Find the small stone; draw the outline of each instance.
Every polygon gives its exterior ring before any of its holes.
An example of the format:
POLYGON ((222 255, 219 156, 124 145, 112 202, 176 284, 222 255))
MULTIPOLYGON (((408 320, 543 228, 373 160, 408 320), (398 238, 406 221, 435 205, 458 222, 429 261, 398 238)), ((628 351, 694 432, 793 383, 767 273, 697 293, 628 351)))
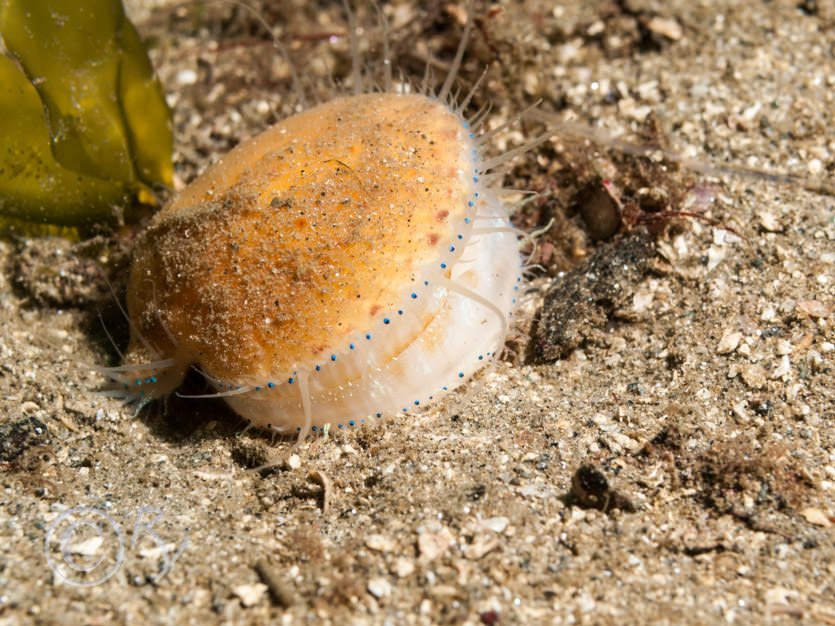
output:
POLYGON ((232 593, 239 598, 243 607, 247 608, 253 606, 258 603, 268 588, 264 583, 255 583, 236 586, 232 589, 232 593))
POLYGON ((683 35, 683 30, 681 26, 677 21, 673 19, 655 16, 646 21, 646 26, 650 31, 663 36, 673 41, 677 41, 681 39, 683 35))
POLYGON ((769 378, 774 379, 783 379, 791 374, 791 366, 790 361, 787 355, 781 358, 777 366, 769 378))
POLYGON ((197 82, 197 73, 192 69, 182 69, 177 73, 176 78, 179 85, 183 86, 192 85, 197 82))
POLYGON ((808 507, 800 511, 800 514, 805 518, 807 522, 824 527, 828 527, 832 526, 832 523, 827 515, 819 509, 812 507, 808 507))
POLYGON ((806 356, 806 360, 812 371, 820 371, 823 367, 823 363, 824 363, 822 355, 818 352, 814 350, 810 350, 806 356))
POLYGON ((421 556, 428 560, 433 560, 443 554, 454 542, 454 538, 450 531, 445 527, 435 530, 425 530, 418 535, 418 548, 421 556))
POLYGON ((798 594, 791 590, 783 587, 778 586, 766 591, 764 595, 765 602, 768 604, 780 604, 785 605, 789 604, 791 599, 798 594))
POLYGON ((721 338, 717 347, 717 352, 720 354, 728 354, 734 352, 737 348, 742 338, 742 333, 738 332, 728 332, 726 331, 721 338))
POLYGON ((287 458, 286 465, 291 470, 297 469, 301 466, 301 462, 300 457, 296 454, 292 454, 287 458))
POLYGON ((95 556, 100 554, 102 545, 104 540, 101 536, 95 536, 80 542, 70 544, 69 549, 70 554, 82 556, 95 556))
POLYGON ((757 364, 746 364, 741 366, 740 373, 743 380, 749 387, 756 389, 762 389, 766 383, 766 372, 764 368, 757 364))
POLYGON ((368 581, 367 589, 373 596, 379 599, 387 597, 391 594, 392 587, 388 580, 383 577, 376 577, 368 581))
POLYGON ((732 410, 734 414, 742 420, 746 421, 750 419, 750 415, 748 414, 747 410, 748 400, 741 400, 732 406, 732 410))
POLYGON ((616 453, 620 453, 624 448, 632 453, 636 452, 641 448, 641 444, 636 440, 620 432, 610 432, 601 434, 601 441, 611 450, 616 453))
POLYGON ((757 216, 759 219, 760 227, 767 232, 782 232, 783 228, 774 214, 765 211, 757 212, 757 216))
POLYGON ((797 310, 808 315, 813 318, 825 318, 832 314, 833 310, 835 307, 832 302, 825 302, 818 300, 797 301, 796 308, 797 310))
POLYGON ((712 245, 708 250, 708 255, 707 253, 708 260, 707 269, 709 272, 716 268, 726 257, 727 251, 724 246, 716 246, 712 245))
POLYGON ((618 112, 625 117, 641 122, 652 112, 652 108, 649 105, 639 106, 634 99, 630 97, 620 99, 617 104, 618 112))
POLYGON ((415 569, 415 566, 413 561, 404 557, 398 557, 395 561, 391 571, 399 578, 403 578, 407 577, 413 573, 415 569))
POLYGON ((496 533, 502 533, 507 527, 509 523, 508 517, 498 516, 482 520, 480 523, 481 527, 487 530, 490 530, 496 533))
POLYGON ((653 293, 647 290, 635 292, 633 299, 633 311, 637 314, 643 314, 650 310, 654 297, 653 293))
POLYGON ((777 315, 775 309, 770 306, 764 309, 760 317, 761 321, 770 321, 775 320, 777 315))
POLYGON ((781 356, 791 354, 794 349, 790 342, 784 339, 782 339, 777 342, 776 349, 777 354, 781 356))
POLYGON ((369 548, 383 553, 393 551, 396 546, 395 542, 389 537, 379 534, 372 534, 365 538, 365 545, 369 548))
POLYGON ((546 484, 538 482, 527 484, 522 486, 519 490, 520 495, 527 497, 540 498, 551 498, 558 495, 556 491, 546 484))

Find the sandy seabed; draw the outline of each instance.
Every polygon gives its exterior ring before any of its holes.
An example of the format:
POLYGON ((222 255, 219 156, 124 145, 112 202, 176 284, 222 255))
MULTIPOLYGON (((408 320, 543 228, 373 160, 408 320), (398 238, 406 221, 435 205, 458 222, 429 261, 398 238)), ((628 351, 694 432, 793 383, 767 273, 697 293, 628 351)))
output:
MULTIPOLYGON (((835 623, 835 197, 762 180, 673 173, 665 183, 686 202, 707 197, 708 213, 731 231, 690 218, 659 235, 639 267, 623 262, 624 237, 595 248, 570 202, 573 191, 550 183, 591 167, 616 177, 636 166, 629 159, 591 152, 588 163, 572 166, 578 149, 557 136, 519 158, 506 183, 550 194, 519 220, 530 227, 556 218, 540 260, 549 270, 531 286, 524 309, 530 319, 553 283, 577 302, 551 319, 574 325, 567 343, 548 347, 555 362, 501 361, 447 399, 422 411, 351 432, 333 432, 297 447, 248 431, 217 402, 173 400, 165 416, 157 409, 134 416, 131 409, 91 393, 103 381, 83 366, 113 358, 94 317, 109 297, 82 284, 92 270, 83 249, 52 241, 3 241, 0 281, 0 461, 0 624, 220 623, 417 624, 835 623), (86 541, 61 547, 62 538, 87 529, 86 541), (250 470, 273 459, 282 462, 266 472, 250 470), (78 569, 102 559, 87 575, 78 569)), ((835 13, 827 2, 596 2, 527 0, 476 6, 477 24, 459 80, 467 87, 489 66, 474 108, 490 97, 495 121, 506 120, 529 104, 631 138, 653 114, 665 137, 687 156, 831 179, 835 168, 835 13)), ((135 0, 128 7, 151 52, 174 112, 177 174, 184 183, 231 147, 292 110, 297 101, 285 64, 250 14, 234 7, 181 8, 176 2, 135 0)), ((341 2, 259 4, 262 17, 279 31, 310 92, 324 99, 351 69, 341 2)), ((460 38, 463 4, 419 2, 386 3, 395 67, 418 83, 428 58, 440 77, 460 38)), ((364 47, 373 59, 381 37, 374 13, 360 11, 364 47)), ((98 245, 117 261, 130 239, 98 245)), ((561 334, 540 328, 543 342, 561 334)), ((518 129, 515 141, 536 127, 518 129)))

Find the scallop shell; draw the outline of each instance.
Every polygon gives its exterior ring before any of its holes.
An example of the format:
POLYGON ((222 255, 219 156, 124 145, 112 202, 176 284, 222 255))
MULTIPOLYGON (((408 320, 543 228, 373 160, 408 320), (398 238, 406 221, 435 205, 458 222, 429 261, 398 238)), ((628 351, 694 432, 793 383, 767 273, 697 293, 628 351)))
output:
POLYGON ((516 234, 501 203, 490 187, 489 166, 479 156, 481 145, 458 110, 437 99, 423 95, 379 93, 338 98, 287 119, 234 149, 199 177, 157 215, 137 243, 128 285, 128 312, 133 331, 124 366, 108 370, 124 398, 160 397, 176 389, 190 365, 199 368, 231 407, 254 425, 282 432, 348 426, 427 402, 462 383, 503 347, 521 268, 516 234))

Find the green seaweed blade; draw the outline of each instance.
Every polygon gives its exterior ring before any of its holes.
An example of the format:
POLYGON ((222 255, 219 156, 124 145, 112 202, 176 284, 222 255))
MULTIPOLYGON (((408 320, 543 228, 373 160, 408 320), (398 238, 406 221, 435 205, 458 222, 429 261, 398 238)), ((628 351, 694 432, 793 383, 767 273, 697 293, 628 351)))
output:
POLYGON ((41 224, 85 229, 95 223, 114 221, 121 206, 128 221, 138 201, 154 202, 150 189, 154 185, 171 186, 173 176, 170 113, 139 36, 117 0, 0 0, 0 35, 7 54, 0 56, 0 225, 22 227, 28 232, 42 232, 41 224))

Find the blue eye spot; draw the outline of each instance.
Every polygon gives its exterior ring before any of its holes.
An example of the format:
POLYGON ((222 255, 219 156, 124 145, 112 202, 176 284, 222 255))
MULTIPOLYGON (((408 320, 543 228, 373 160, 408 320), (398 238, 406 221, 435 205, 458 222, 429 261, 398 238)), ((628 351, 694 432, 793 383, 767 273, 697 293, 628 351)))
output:
POLYGON ((390 323, 390 319, 388 318, 384 318, 383 322, 385 323, 383 324, 388 324, 390 323))
POLYGON ((268 382, 267 386, 270 388, 274 388, 275 384, 272 382, 268 382))

